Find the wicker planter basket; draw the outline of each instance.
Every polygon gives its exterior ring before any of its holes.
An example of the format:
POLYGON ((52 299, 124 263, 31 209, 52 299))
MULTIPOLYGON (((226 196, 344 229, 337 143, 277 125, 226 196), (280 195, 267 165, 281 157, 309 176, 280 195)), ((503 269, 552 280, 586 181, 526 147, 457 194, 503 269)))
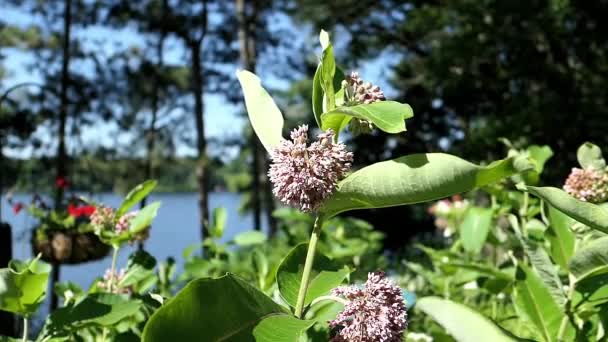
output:
POLYGON ((48 230, 41 234, 35 231, 32 235, 32 244, 34 255, 41 253, 41 259, 47 262, 58 264, 77 264, 102 259, 108 255, 110 251, 110 246, 103 244, 93 232, 80 232, 65 230, 48 230))

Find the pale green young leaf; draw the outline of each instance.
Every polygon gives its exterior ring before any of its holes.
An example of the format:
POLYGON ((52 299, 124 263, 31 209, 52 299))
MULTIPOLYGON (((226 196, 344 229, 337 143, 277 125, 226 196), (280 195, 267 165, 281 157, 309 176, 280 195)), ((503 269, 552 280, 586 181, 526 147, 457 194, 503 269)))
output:
POLYGON ((331 128, 334 132, 339 133, 348 123, 353 118, 357 118, 370 121, 382 131, 393 134, 402 132, 406 130, 405 120, 413 117, 413 110, 408 104, 404 104, 394 101, 381 101, 368 104, 364 104, 353 106, 344 106, 336 108, 325 113, 321 116, 322 126, 324 130, 331 128))
POLYGON ((36 312, 39 307, 45 300, 51 266, 37 259, 27 262, 16 260, 11 261, 8 268, 0 269, 0 310, 6 311, 29 317, 36 312))
POLYGON ((227 211, 225 207, 216 207, 213 211, 212 225, 211 230, 213 237, 217 238, 221 238, 223 236, 227 220, 228 215, 227 211))
POLYGON ((549 226, 545 233, 545 238, 550 244, 550 254, 554 261, 564 269, 568 269, 568 264, 574 252, 575 246, 575 235, 571 228, 572 225, 575 221, 558 210, 548 205, 548 214, 549 226))
POLYGON ((463 247, 467 252, 476 254, 480 252, 486 241, 492 222, 493 210, 490 208, 473 207, 468 209, 461 225, 460 226, 460 239, 462 242, 463 247))
POLYGON ((245 70, 237 71, 237 76, 243 90, 247 111, 253 128, 256 134, 267 151, 271 151, 273 147, 277 146, 283 138, 282 133, 284 122, 283 116, 276 104, 266 90, 262 87, 260 79, 254 74, 245 70))
POLYGON ((290 315, 280 314, 278 315, 270 315, 265 318, 254 328, 253 333, 256 342, 297 342, 315 322, 314 320, 302 320, 290 315))
POLYGON ((147 205, 139 211, 135 217, 130 221, 129 232, 131 234, 136 234, 140 232, 149 227, 156 216, 159 208, 160 208, 161 202, 157 201, 147 205))
POLYGON ((136 204, 145 198, 155 188, 157 184, 157 180, 148 180, 133 188, 127 195, 124 199, 122 203, 115 213, 116 217, 120 217, 123 215, 136 204))
POLYGON ((589 142, 586 142, 579 147, 577 151, 577 157, 578 161, 582 168, 587 169, 601 170, 606 167, 606 162, 603 157, 601 149, 596 145, 589 142))

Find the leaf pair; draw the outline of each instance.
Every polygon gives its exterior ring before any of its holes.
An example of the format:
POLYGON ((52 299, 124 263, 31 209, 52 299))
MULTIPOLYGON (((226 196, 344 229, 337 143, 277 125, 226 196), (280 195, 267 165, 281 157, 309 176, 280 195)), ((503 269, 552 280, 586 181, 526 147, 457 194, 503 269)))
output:
POLYGON ((7 268, 0 269, 0 310, 11 312, 27 317, 31 316, 45 300, 51 266, 37 259, 28 262, 24 262, 17 260, 12 260, 7 268))
MULTIPOLYGON (((342 101, 337 98, 344 92, 338 90, 345 77, 343 72, 336 66, 332 46, 326 32, 322 31, 320 37, 323 50, 321 59, 313 79, 312 102, 313 113, 319 127, 324 130, 332 128, 337 137, 352 118, 358 118, 372 122, 380 129, 388 133, 399 133, 406 130, 405 120, 413 117, 413 112, 410 106, 393 101, 383 101, 370 104, 364 104, 353 106, 342 106, 342 101)), ((243 91, 247 110, 253 129, 267 151, 270 151, 281 142, 284 123, 283 117, 280 110, 266 90, 262 87, 260 79, 254 73, 245 70, 236 72, 243 91)))
MULTIPOLYGON (((171 339, 190 341, 198 340, 213 341, 236 341, 289 342, 296 341, 317 321, 298 319, 290 313, 288 309, 276 303, 266 295, 243 280, 230 274, 216 279, 199 279, 190 283, 151 317, 144 330, 143 341, 164 341, 171 339)), ((295 306, 308 244, 299 244, 287 255, 277 270, 277 283, 282 298, 291 306, 295 306)), ((318 255, 314 265, 305 305, 309 305, 316 297, 328 294, 331 289, 341 284, 351 271, 346 268, 339 268, 323 255, 318 255)))

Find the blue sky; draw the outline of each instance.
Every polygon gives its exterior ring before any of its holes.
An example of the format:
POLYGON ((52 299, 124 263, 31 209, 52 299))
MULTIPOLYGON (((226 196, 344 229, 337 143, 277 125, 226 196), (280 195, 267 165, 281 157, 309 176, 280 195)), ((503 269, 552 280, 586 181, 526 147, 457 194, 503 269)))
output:
MULTIPOLYGON (((224 138, 238 136, 242 130, 243 125, 247 124, 246 119, 236 114, 241 110, 239 106, 228 103, 220 94, 205 94, 205 106, 206 134, 211 138, 224 138)), ((128 47, 143 46, 143 37, 130 27, 116 30, 98 26, 90 26, 85 29, 81 28, 74 28, 74 37, 85 38, 84 47, 104 41, 104 51, 110 53, 114 50, 128 47)), ((9 72, 9 77, 0 83, 0 92, 13 85, 23 82, 40 80, 40 76, 28 70, 27 65, 34 61, 33 56, 26 51, 15 49, 6 49, 1 52, 6 57, 2 62, 9 72)), ((118 144, 128 146, 133 141, 130 133, 120 132, 113 123, 104 123, 83 130, 81 138, 85 146, 114 146, 118 144)), ((389 57, 384 56, 375 60, 360 64, 360 71, 364 78, 371 80, 382 86, 389 97, 393 92, 387 84, 391 66, 389 57)), ((34 152, 31 148, 21 149, 10 149, 6 148, 2 151, 9 156, 27 157, 34 153, 39 154, 54 153, 54 139, 52 139, 52 131, 47 125, 39 129, 34 135, 48 143, 47 149, 38 150, 34 152)), ((4 6, 2 20, 8 24, 26 26, 36 22, 37 18, 9 6, 4 6)), ((164 52, 165 61, 169 63, 179 63, 183 61, 185 53, 181 45, 175 41, 169 41, 164 52)), ((275 21, 280 25, 288 25, 297 30, 306 33, 299 36, 304 44, 316 44, 316 35, 312 35, 309 27, 297 27, 285 17, 281 16, 275 21)), ((278 79, 262 68, 258 71, 265 85, 272 90, 286 87, 286 83, 278 79)), ((193 155, 195 151, 192 147, 182 144, 177 147, 177 155, 193 155)), ((68 141, 68 151, 72 151, 77 148, 69 145, 74 142, 68 141)), ((194 128, 191 127, 189 134, 194 134, 194 128)), ((71 67, 87 67, 75 65, 71 67)), ((192 116, 186 114, 187 119, 192 116)))

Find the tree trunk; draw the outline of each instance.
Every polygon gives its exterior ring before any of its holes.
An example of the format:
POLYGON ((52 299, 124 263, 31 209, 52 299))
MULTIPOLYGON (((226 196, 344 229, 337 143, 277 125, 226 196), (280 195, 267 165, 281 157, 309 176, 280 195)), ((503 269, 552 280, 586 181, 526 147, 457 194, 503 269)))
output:
MULTIPOLYGON (((238 32, 240 59, 243 67, 247 70, 255 73, 256 63, 255 38, 249 28, 250 17, 247 12, 247 0, 236 0, 236 8, 238 24, 238 32)), ((254 230, 261 230, 261 207, 262 203, 261 192, 261 158, 263 155, 259 153, 259 147, 260 143, 255 133, 252 133, 249 143, 252 149, 252 159, 251 170, 252 174, 251 195, 251 204, 253 212, 254 230)))
MULTIPOLYGON (((58 143, 56 165, 56 176, 57 180, 66 178, 67 172, 67 156, 65 140, 65 135, 68 112, 68 97, 69 75, 70 49, 70 33, 72 17, 71 10, 72 4, 72 0, 65 0, 64 18, 63 29, 64 33, 63 42, 63 53, 61 75, 60 106, 59 117, 58 143)), ((59 281, 60 277, 60 264, 54 264, 51 274, 51 302, 50 307, 53 312, 58 306, 58 298, 54 289, 54 283, 59 281)), ((64 193, 64 186, 56 186, 55 208, 61 208, 64 193)))
MULTIPOLYGON (((252 173, 251 199, 252 203, 254 222, 254 227, 257 231, 261 229, 262 206, 264 207, 269 227, 269 234, 273 236, 276 231, 276 221, 272 215, 274 208, 274 202, 269 181, 265 171, 268 169, 268 161, 266 157, 266 153, 258 137, 253 133, 249 141, 252 148, 252 163, 251 167, 252 173)), ((236 0, 236 8, 239 27, 238 38, 239 36, 240 56, 241 62, 244 68, 255 73, 257 53, 256 46, 256 26, 259 13, 259 3, 256 1, 236 0)))
MULTIPOLYGON (((153 154, 157 137, 156 124, 158 115, 160 98, 159 89, 160 78, 159 74, 163 65, 163 48, 165 37, 165 32, 161 32, 156 48, 157 62, 154 74, 154 84, 151 107, 151 118, 150 125, 145 135, 146 141, 146 162, 144 172, 144 180, 148 180, 153 178, 153 154)), ((140 201, 140 209, 146 206, 147 200, 147 196, 140 201)), ((144 240, 138 242, 138 248, 140 251, 144 249, 144 240)))
POLYGON ((205 134, 204 119, 204 108, 203 95, 204 97, 203 67, 201 61, 201 54, 202 40, 191 42, 190 47, 192 62, 192 89, 195 102, 195 108, 194 112, 197 137, 197 149, 198 157, 196 174, 197 176, 199 196, 199 210, 200 228, 202 240, 209 235, 208 225, 209 223, 209 206, 208 199, 209 193, 208 170, 208 160, 206 152, 206 147, 207 143, 205 134))
MULTIPOLYGON (((11 226, 0 221, 0 268, 3 268, 7 267, 9 262, 12 258, 12 239, 11 226)), ((13 314, 4 311, 0 311, 0 336, 16 337, 15 324, 15 318, 13 314)))

